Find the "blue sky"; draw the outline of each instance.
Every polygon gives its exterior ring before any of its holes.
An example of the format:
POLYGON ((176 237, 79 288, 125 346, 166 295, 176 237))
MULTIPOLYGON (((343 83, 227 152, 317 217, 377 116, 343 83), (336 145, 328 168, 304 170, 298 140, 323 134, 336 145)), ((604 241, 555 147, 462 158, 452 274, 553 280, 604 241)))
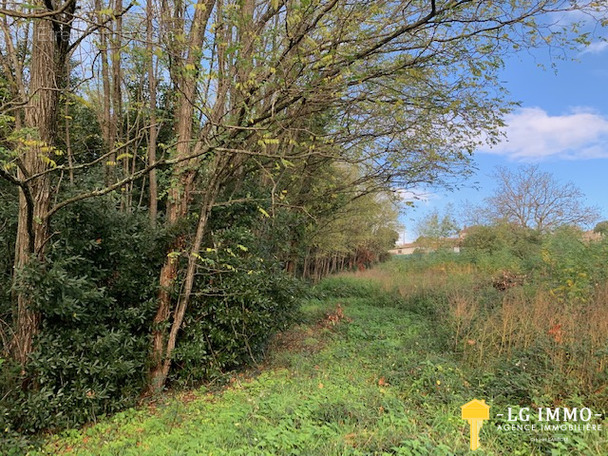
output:
POLYGON ((495 185, 489 175, 496 166, 516 167, 525 163, 535 163, 544 171, 550 172, 561 182, 573 181, 586 195, 588 203, 599 208, 603 220, 608 218, 608 44, 601 36, 594 38, 591 46, 576 55, 571 55, 575 61, 555 61, 557 71, 539 68, 538 62, 547 62, 548 50, 537 51, 533 54, 523 53, 515 55, 508 59, 502 77, 513 99, 521 102, 521 106, 508 116, 506 129, 507 141, 489 151, 479 150, 473 157, 478 170, 467 183, 471 188, 476 182, 479 189, 467 188, 453 192, 432 189, 426 201, 418 202, 415 209, 407 209, 400 220, 407 228, 401 239, 410 242, 418 236, 415 231, 416 223, 433 209, 443 211, 448 202, 454 204, 458 216, 458 209, 466 202, 479 203, 493 191, 495 185))

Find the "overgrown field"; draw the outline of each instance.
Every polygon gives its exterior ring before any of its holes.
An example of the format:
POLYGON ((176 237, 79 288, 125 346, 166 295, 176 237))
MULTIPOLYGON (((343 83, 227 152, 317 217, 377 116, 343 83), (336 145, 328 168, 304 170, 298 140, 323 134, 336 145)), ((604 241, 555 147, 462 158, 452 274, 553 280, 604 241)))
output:
POLYGON ((539 277, 512 278, 518 270, 493 268, 464 255, 439 254, 394 260, 370 271, 330 278, 318 285, 305 305, 301 323, 276 339, 266 362, 256 370, 233 375, 224 386, 209 386, 127 411, 79 431, 71 431, 50 439, 44 448, 31 455, 53 454, 106 455, 456 455, 469 453, 469 425, 460 417, 460 406, 475 398, 485 400, 491 407, 491 418, 481 429, 479 455, 604 455, 608 449, 606 371, 606 288, 595 284, 577 299, 564 300, 557 285, 539 277), (602 431, 534 431, 506 430, 508 408, 529 407, 532 425, 537 407, 589 408, 594 412, 589 424, 602 425, 602 431))

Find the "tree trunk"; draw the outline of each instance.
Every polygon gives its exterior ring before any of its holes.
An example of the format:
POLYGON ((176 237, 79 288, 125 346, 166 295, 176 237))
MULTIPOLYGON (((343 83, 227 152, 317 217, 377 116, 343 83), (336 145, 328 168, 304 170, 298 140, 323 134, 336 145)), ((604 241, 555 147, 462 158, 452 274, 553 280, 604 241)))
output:
MULTIPOLYGON (((152 166, 156 161, 157 137, 158 132, 156 115, 157 99, 157 88, 154 62, 153 31, 153 17, 152 0, 148 0, 146 4, 146 26, 147 52, 149 60, 148 68, 149 90, 149 106, 150 112, 149 119, 150 125, 148 143, 148 164, 152 166)), ((149 174, 149 217, 152 227, 156 226, 158 207, 158 188, 156 170, 152 169, 149 174)))
POLYGON ((214 179, 209 185, 202 202, 195 236, 192 247, 189 249, 188 264, 182 291, 176 305, 166 346, 162 347, 164 355, 162 362, 155 364, 151 374, 150 392, 156 393, 161 391, 166 381, 172 361, 172 355, 176 345, 178 332, 181 328, 185 314, 191 298, 194 283, 197 261, 210 214, 218 193, 219 187, 218 179, 214 179))
MULTIPOLYGON (((113 150, 115 141, 115 129, 112 120, 112 93, 110 80, 108 56, 108 31, 106 27, 100 28, 100 41, 99 48, 101 65, 102 93, 102 103, 101 126, 103 138, 107 151, 113 150)), ((115 161, 116 155, 112 153, 108 158, 105 170, 105 177, 106 185, 112 184, 115 179, 115 171, 116 165, 115 161)), ((102 11, 105 7, 100 0, 95 0, 95 8, 98 12, 102 11)), ((98 13, 98 22, 103 22, 104 18, 102 14, 98 13)))
MULTIPOLYGON (((110 55, 112 74, 112 121, 113 141, 110 146, 113 150, 116 144, 119 144, 126 140, 123 122, 122 83, 122 62, 121 58, 122 38, 122 16, 118 14, 112 22, 112 32, 110 42, 110 46, 111 50, 110 55)), ((121 194, 121 209, 125 212, 129 212, 131 207, 133 183, 123 186, 121 194)), ((122 173, 126 176, 131 173, 129 155, 129 146, 124 149, 125 156, 122 160, 122 173)), ((110 0, 110 6, 116 14, 123 10, 122 0, 110 0)), ((110 160, 116 162, 118 156, 114 153, 110 160)), ((117 175, 119 168, 117 162, 114 169, 117 175)), ((121 178, 115 175, 114 178, 121 178)))
MULTIPOLYGON (((48 156, 53 152, 48 148, 53 146, 58 102, 58 57, 54 37, 54 30, 50 19, 35 20, 32 41, 32 58, 30 72, 30 101, 25 114, 25 127, 37 131, 37 137, 31 135, 32 142, 22 154, 19 175, 20 180, 24 180, 48 169, 48 156)), ((50 182, 48 174, 35 178, 26 184, 29 190, 28 199, 22 188, 20 195, 14 265, 16 273, 28 264, 34 255, 42 260, 48 233, 48 219, 47 215, 50 203, 50 182)), ((32 350, 33 340, 38 331, 40 316, 31 306, 31 298, 19 292, 16 297, 16 328, 11 349, 15 359, 24 364, 32 350)))
MULTIPOLYGON (((215 0, 200 0, 196 6, 188 44, 187 55, 182 68, 171 74, 178 74, 176 84, 179 96, 176 114, 176 132, 177 140, 176 153, 177 157, 187 157, 191 152, 194 106, 197 91, 198 67, 208 21, 214 6, 215 0)), ((154 320, 153 340, 149 391, 153 393, 160 392, 167 376, 163 374, 166 358, 166 324, 170 317, 172 305, 171 292, 178 273, 178 263, 175 258, 167 256, 160 273, 159 284, 158 308, 154 320)), ((172 226, 187 216, 196 172, 194 166, 196 160, 185 160, 176 165, 173 172, 175 184, 169 189, 167 202, 166 217, 167 225, 172 226)), ((185 247, 185 237, 181 234, 171 246, 168 253, 182 251, 185 247)))

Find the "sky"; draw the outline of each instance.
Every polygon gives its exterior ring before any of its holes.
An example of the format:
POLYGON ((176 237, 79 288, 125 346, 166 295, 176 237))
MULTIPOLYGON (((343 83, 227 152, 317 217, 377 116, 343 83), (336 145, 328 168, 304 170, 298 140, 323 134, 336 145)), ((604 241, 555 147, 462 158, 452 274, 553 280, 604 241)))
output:
POLYGON ((433 210, 444 211, 447 204, 452 203, 455 207, 455 215, 460 217, 459 211, 466 202, 479 205, 496 187, 490 176, 496 166, 503 166, 511 168, 530 163, 538 165, 542 171, 550 172, 560 183, 573 182, 586 196, 588 205, 599 207, 602 219, 608 219, 608 41, 601 40, 608 38, 608 29, 598 33, 589 47, 571 55, 574 61, 556 61, 556 71, 550 68, 544 70, 537 65, 547 61, 548 51, 536 51, 534 55, 520 53, 509 58, 502 73, 502 78, 513 99, 522 104, 506 117, 506 131, 507 140, 490 150, 478 150, 474 155, 474 163, 478 169, 472 178, 465 182, 466 188, 457 191, 449 192, 438 189, 431 190, 422 201, 416 202, 416 209, 406 209, 400 220, 406 229, 401 236, 401 242, 411 242, 417 238, 416 226, 420 219, 433 210))

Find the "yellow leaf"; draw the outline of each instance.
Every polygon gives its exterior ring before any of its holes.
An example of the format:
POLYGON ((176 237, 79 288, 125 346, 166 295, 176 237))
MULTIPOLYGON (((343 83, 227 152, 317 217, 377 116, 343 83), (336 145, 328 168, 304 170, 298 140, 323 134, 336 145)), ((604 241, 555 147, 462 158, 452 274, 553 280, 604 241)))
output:
POLYGON ((124 154, 120 154, 117 158, 116 156, 116 161, 119 161, 126 158, 132 158, 132 154, 128 153, 122 153, 124 154))

